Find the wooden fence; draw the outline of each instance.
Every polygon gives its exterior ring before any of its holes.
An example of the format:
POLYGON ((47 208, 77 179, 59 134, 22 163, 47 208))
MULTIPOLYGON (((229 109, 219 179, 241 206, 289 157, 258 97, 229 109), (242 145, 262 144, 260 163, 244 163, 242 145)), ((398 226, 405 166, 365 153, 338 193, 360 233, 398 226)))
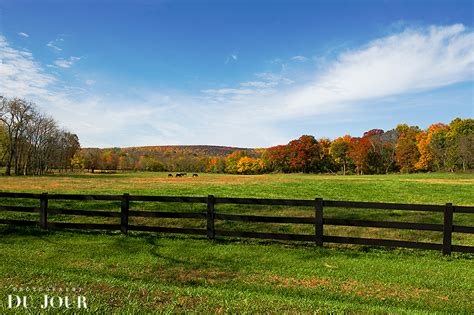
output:
POLYGON ((216 236, 222 236, 282 240, 313 241, 320 247, 325 243, 334 243, 413 248, 436 250, 441 250, 444 255, 448 255, 453 251, 469 253, 474 253, 474 246, 452 245, 452 232, 474 234, 474 227, 453 225, 453 213, 460 213, 474 214, 474 206, 455 206, 450 203, 443 205, 405 204, 343 201, 331 201, 318 198, 310 200, 236 198, 219 198, 211 195, 204 197, 138 196, 126 194, 120 195, 97 195, 10 193, 0 191, 0 198, 26 198, 39 200, 39 207, 0 206, 0 211, 31 212, 39 212, 39 221, 0 219, 0 224, 27 226, 39 225, 43 229, 53 228, 92 229, 119 230, 126 235, 128 231, 143 231, 202 235, 212 239, 216 236), (324 208, 332 207, 343 208, 442 212, 444 216, 444 224, 413 223, 384 221, 350 220, 324 217, 324 208), (324 234, 324 225, 404 229, 443 232, 443 244, 420 242, 353 237, 333 236, 324 234), (313 207, 314 211, 314 217, 291 217, 224 214, 215 211, 215 206, 220 204, 249 205, 293 206, 313 207), (215 229, 215 220, 276 223, 290 223, 314 225, 315 234, 295 234, 250 232, 223 230, 215 229), (121 201, 121 211, 104 211, 61 209, 48 208, 48 200, 83 200, 121 201), (129 225, 129 217, 178 218, 187 218, 202 219, 207 221, 207 229, 165 227, 136 225, 129 225), (130 209, 130 201, 184 203, 196 203, 207 204, 207 211, 203 212, 134 211, 130 209), (76 223, 48 222, 48 214, 62 214, 79 216, 110 217, 120 218, 120 224, 76 223))

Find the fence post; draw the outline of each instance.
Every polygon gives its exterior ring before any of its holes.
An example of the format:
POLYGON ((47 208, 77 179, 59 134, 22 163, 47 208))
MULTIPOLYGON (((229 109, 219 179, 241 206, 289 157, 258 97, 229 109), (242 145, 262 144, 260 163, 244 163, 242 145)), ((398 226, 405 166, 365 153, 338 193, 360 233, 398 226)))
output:
POLYGON ((48 193, 44 192, 46 193, 42 193, 40 197, 40 227, 43 229, 47 229, 48 227, 47 221, 48 211, 48 193))
POLYGON ((453 220, 453 212, 454 208, 452 204, 453 203, 447 203, 445 206, 444 211, 444 215, 443 236, 443 244, 442 251, 443 255, 449 255, 451 254, 452 246, 452 242, 453 220))
POLYGON ((316 198, 315 201, 315 225, 316 241, 316 245, 319 246, 323 246, 323 199, 321 198, 316 198))
POLYGON ((208 239, 214 239, 215 235, 215 229, 214 222, 215 216, 214 207, 215 203, 215 199, 213 195, 208 195, 207 202, 207 235, 208 239))
POLYGON ((122 233, 126 235, 128 232, 128 226, 129 206, 129 199, 130 195, 126 193, 122 195, 121 200, 121 223, 120 228, 122 233))

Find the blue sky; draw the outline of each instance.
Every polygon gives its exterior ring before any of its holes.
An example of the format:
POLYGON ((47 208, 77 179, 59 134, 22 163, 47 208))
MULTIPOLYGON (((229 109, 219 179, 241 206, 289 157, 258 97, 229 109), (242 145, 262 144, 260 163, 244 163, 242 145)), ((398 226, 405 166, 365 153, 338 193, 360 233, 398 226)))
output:
POLYGON ((124 1, 48 1, 0 0, 0 95, 26 97, 58 120, 60 124, 79 135, 82 145, 103 147, 172 144, 206 144, 261 147, 285 143, 303 134, 333 138, 347 134, 358 136, 372 128, 390 129, 403 122, 426 128, 430 123, 449 122, 453 117, 474 117, 474 62, 473 1, 124 1))

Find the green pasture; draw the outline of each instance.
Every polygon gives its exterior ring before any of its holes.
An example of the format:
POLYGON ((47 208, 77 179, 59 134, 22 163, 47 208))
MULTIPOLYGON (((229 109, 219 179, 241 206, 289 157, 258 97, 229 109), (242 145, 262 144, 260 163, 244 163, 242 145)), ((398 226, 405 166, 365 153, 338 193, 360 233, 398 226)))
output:
MULTIPOLYGON (((0 313, 19 312, 7 309, 6 296, 19 287, 82 287, 91 311, 128 313, 145 312, 248 313, 316 313, 341 312, 372 313, 471 313, 474 308, 474 267, 472 255, 455 253, 449 257, 443 257, 439 252, 325 244, 322 249, 309 242, 290 242, 243 240, 232 238, 219 238, 211 242, 204 237, 131 232, 127 237, 115 232, 85 231, 43 231, 37 228, 19 228, 0 226, 0 313)), ((83 174, 34 177, 0 177, 0 191, 65 193, 159 195, 273 198, 341 200, 433 204, 474 205, 474 174, 431 174, 352 176, 309 175, 303 174, 276 174, 249 176, 201 174, 196 178, 167 178, 168 173, 119 173, 115 174, 83 174)), ((442 214, 410 211, 326 208, 325 217, 412 222, 442 223, 442 214)), ((325 234, 436 242, 441 242, 441 233, 405 230, 326 226, 325 234)), ((215 211, 224 213, 284 216, 314 216, 314 208, 218 205, 215 211)), ((315 228, 310 225, 251 223, 217 221, 216 228, 232 230, 313 234, 315 228)), ((131 202, 131 210, 189 211, 194 212, 206 211, 206 204, 182 204, 131 202)), ((63 201, 50 201, 49 208, 58 208, 119 211, 119 202, 63 201)), ((130 224, 205 228, 205 220, 132 218, 130 224)), ((100 222, 119 223, 117 218, 96 218, 60 215, 51 215, 49 220, 60 222, 100 222)), ((453 233, 453 244, 474 246, 474 237, 469 234, 453 233)), ((474 215, 454 214, 454 224, 474 226, 474 215)), ((38 214, 0 212, 0 218, 21 218, 37 220, 38 214)), ((1 199, 1 205, 37 205, 37 200, 1 199)), ((34 296, 40 296, 40 292, 30 292, 34 296)))

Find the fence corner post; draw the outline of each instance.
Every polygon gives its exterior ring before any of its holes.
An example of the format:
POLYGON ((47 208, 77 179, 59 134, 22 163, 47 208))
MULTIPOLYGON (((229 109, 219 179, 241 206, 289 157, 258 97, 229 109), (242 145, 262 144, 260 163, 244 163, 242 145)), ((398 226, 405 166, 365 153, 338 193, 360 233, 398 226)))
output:
POLYGON ((47 229, 48 227, 47 219, 48 215, 48 193, 46 192, 44 193, 42 193, 40 197, 40 209, 39 207, 40 215, 40 227, 43 229, 47 229))
POLYGON ((316 198, 315 201, 315 225, 316 241, 316 245, 319 246, 323 246, 323 199, 321 198, 316 198))
POLYGON ((443 255, 450 255, 452 250, 452 243, 453 221, 453 216, 454 208, 452 204, 453 203, 446 203, 445 207, 444 208, 444 214, 443 235, 443 240, 442 251, 443 255))
POLYGON ((215 235, 215 227, 214 223, 215 219, 214 204, 215 206, 215 199, 213 195, 208 195, 207 202, 207 235, 208 239, 214 239, 215 235))
POLYGON ((126 193, 122 195, 121 200, 121 222, 120 227, 122 234, 128 235, 128 224, 129 210, 129 206, 130 194, 126 193))

